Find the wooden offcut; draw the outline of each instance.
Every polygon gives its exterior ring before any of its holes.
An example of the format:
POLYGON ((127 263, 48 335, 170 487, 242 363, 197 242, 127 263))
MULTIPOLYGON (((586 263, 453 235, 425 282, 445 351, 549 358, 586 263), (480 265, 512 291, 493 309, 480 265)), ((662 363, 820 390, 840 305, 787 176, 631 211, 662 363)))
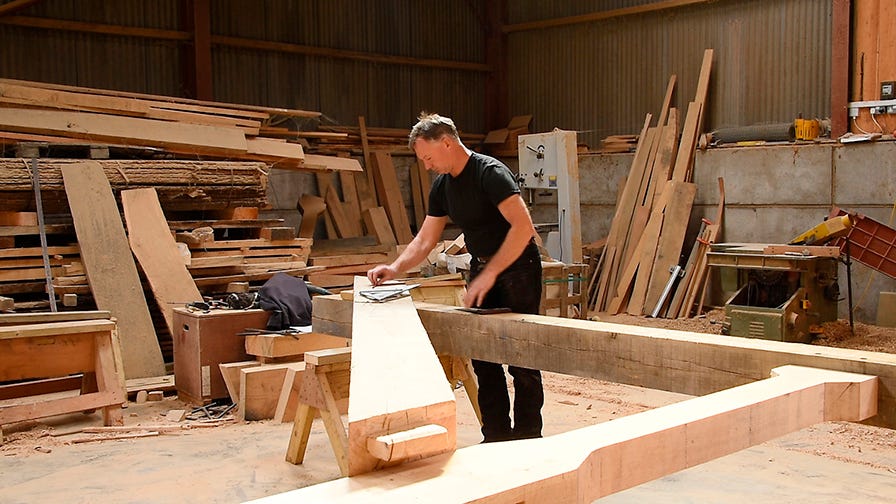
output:
POLYGON ((138 378, 165 375, 161 352, 143 292, 138 273, 111 188, 101 168, 96 162, 88 161, 81 163, 67 165, 61 169, 77 235, 82 259, 96 304, 99 309, 109 311, 116 318, 121 339, 122 358, 126 378, 138 378))

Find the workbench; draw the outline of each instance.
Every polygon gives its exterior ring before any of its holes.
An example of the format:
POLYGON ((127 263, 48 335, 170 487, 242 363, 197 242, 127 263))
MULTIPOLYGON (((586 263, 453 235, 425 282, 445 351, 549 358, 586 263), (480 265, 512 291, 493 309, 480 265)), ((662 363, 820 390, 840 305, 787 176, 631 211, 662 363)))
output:
POLYGON ((0 426, 27 420, 33 420, 57 415, 102 409, 104 425, 121 425, 123 421, 121 406, 126 401, 115 322, 107 319, 94 319, 6 325, 0 316, 0 383, 8 382, 0 387, 0 426), (67 393, 77 390, 78 394, 67 393))

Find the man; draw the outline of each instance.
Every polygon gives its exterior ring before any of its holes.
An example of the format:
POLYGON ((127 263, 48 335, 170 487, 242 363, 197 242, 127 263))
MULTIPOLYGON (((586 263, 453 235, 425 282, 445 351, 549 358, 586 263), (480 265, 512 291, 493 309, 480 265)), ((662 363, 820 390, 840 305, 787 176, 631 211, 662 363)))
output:
MULTIPOLYGON (((468 249, 472 256, 471 278, 464 301, 465 306, 489 308, 506 307, 517 313, 538 314, 542 286, 540 255, 534 241, 535 229, 515 178, 506 165, 491 157, 472 152, 462 143, 452 119, 434 114, 422 113, 409 136, 409 145, 428 170, 439 174, 430 191, 428 213, 417 235, 392 264, 376 266, 367 273, 373 285, 395 278, 411 267, 420 263, 440 239, 449 218, 462 229, 468 249)), ((541 411, 544 400, 540 371, 509 366, 514 388, 513 427, 510 418, 510 403, 506 377, 501 364, 472 360, 479 386, 479 402, 484 442, 541 437, 542 422, 541 411)))

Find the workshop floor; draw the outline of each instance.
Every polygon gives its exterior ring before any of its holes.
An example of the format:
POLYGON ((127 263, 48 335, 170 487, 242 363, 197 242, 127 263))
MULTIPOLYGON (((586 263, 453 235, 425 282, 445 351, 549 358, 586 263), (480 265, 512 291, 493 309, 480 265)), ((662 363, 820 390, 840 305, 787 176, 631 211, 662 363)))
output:
MULTIPOLYGON (((7 432, 6 443, 0 447, 0 501, 10 504, 44 502, 77 503, 162 503, 166 502, 237 503, 340 477, 320 420, 315 421, 304 463, 296 467, 283 461, 291 425, 266 422, 246 422, 137 439, 71 443, 88 435, 78 430, 102 424, 98 414, 65 416, 7 432)), ((787 502, 840 503, 845 502, 890 503, 896 493, 896 438, 893 431, 849 423, 825 423, 602 499, 608 503, 647 502, 723 502, 728 503, 787 502)), ((682 400, 686 396, 545 372, 545 434, 550 435, 682 400)), ((161 401, 127 405, 125 425, 161 425, 170 410, 188 408, 172 397, 161 401)), ((458 389, 458 446, 477 444, 480 438, 474 416, 463 391, 458 389)))

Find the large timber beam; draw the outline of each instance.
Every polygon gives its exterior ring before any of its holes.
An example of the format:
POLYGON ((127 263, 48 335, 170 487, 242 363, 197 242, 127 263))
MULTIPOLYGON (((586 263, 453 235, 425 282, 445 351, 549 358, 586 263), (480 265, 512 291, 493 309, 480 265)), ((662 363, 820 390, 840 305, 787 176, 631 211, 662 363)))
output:
MULTIPOLYGON (((353 306, 351 376, 348 413, 348 476, 455 450, 456 445, 456 408, 454 394, 415 310, 410 297, 379 303, 368 301, 362 296, 356 296, 353 306)), ((356 276, 354 282, 355 293, 372 287, 366 277, 356 276)))
POLYGON ((478 502, 515 503, 524 502, 584 503, 746 448, 823 421, 837 420, 860 421, 876 414, 878 383, 876 377, 792 366, 773 369, 771 378, 608 422, 541 439, 476 445, 442 456, 383 471, 333 481, 258 500, 265 503, 306 502, 478 502))
MULTIPOLYGON (((531 315, 507 314, 481 316, 462 312, 449 306, 417 303, 418 313, 437 353, 512 364, 554 372, 700 396, 763 379, 776 367, 789 364, 877 376, 881 379, 878 414, 867 423, 896 429, 896 355, 872 352, 635 326, 531 315)), ((343 336, 350 335, 351 303, 334 296, 315 296, 313 310, 313 325, 317 331, 343 336)))

